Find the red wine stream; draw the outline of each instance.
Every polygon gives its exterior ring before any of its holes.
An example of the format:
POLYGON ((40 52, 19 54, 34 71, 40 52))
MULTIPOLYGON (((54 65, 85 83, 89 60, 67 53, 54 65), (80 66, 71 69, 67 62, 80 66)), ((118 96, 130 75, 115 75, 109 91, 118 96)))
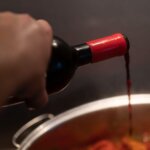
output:
POLYGON ((132 135, 133 130, 132 123, 132 116, 133 118, 132 112, 131 97, 131 87, 132 85, 130 75, 130 59, 129 52, 127 52, 124 57, 125 59, 126 74, 126 80, 127 90, 128 100, 129 104, 128 102, 128 107, 129 121, 129 135, 132 135))

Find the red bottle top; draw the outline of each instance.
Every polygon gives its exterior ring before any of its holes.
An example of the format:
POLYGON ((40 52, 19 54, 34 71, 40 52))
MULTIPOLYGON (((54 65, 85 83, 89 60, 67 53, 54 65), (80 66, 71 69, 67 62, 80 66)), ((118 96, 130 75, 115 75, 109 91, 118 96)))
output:
POLYGON ((87 42, 85 43, 90 47, 92 55, 92 63, 93 63, 110 58, 116 56, 124 55, 127 51, 129 47, 128 43, 129 45, 127 38, 122 34, 118 33, 116 34, 102 38, 94 40, 87 42))

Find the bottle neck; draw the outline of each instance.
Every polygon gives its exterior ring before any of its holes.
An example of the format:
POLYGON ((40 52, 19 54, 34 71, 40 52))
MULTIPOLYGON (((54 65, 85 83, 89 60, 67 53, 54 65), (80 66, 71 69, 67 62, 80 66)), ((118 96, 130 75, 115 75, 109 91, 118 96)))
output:
POLYGON ((85 65, 89 63, 91 63, 92 57, 91 49, 90 49, 89 45, 85 44, 79 44, 81 45, 77 45, 72 48, 75 49, 76 58, 77 62, 77 66, 80 66, 85 65))
POLYGON ((127 37, 122 34, 118 33, 119 34, 116 34, 102 38, 90 41, 83 44, 78 45, 73 47, 75 50, 77 58, 77 65, 80 66, 90 63, 93 63, 108 59, 117 56, 121 56, 126 54, 129 48, 129 42, 127 38, 127 37))

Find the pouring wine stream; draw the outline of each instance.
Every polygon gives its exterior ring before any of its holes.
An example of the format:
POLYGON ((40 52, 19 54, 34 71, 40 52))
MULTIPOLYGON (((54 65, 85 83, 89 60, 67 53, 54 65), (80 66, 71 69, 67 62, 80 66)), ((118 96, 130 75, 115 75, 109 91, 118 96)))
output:
POLYGON ((129 52, 127 52, 124 57, 125 61, 126 75, 126 84, 127 88, 128 102, 128 108, 129 122, 129 135, 131 136, 133 132, 132 123, 132 116, 133 116, 132 112, 131 97, 131 88, 132 84, 130 76, 130 57, 129 52))

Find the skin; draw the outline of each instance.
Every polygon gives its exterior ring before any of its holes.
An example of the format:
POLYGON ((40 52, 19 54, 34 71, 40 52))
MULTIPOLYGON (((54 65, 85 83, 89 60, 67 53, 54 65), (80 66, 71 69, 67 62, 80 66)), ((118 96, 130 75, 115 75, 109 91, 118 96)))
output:
POLYGON ((21 89, 22 96, 26 96, 28 98, 27 102, 29 106, 34 107, 40 107, 47 103, 48 99, 48 95, 45 88, 45 74, 47 69, 48 61, 50 60, 51 52, 51 48, 50 50, 52 39, 52 29, 50 25, 44 20, 36 20, 27 14, 17 14, 10 12, 0 13, 0 84, 0 105, 6 104, 8 96, 16 94, 21 89))

